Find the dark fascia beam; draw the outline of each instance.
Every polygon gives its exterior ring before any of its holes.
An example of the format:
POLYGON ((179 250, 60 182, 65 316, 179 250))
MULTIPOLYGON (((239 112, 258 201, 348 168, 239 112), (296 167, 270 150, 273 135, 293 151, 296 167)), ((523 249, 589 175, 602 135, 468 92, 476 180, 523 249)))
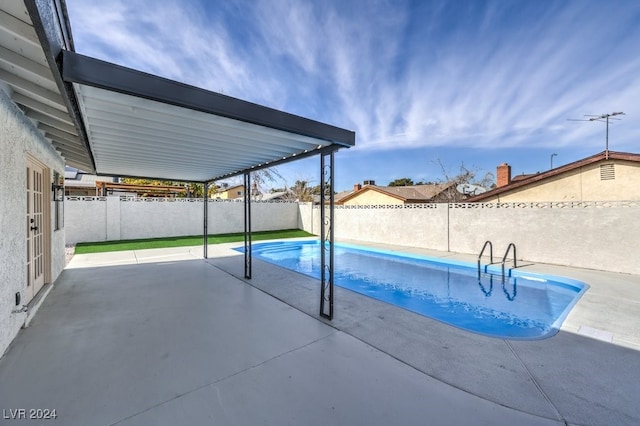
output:
POLYGON ((212 178, 207 182, 214 182, 219 180, 226 179, 244 174, 248 172, 249 173, 276 166, 313 156, 326 154, 332 152, 334 152, 342 148, 338 145, 329 145, 318 149, 304 153, 294 155, 267 163, 257 165, 257 166, 223 175, 217 176, 212 178))
POLYGON ((277 110, 164 78, 85 56, 64 49, 60 54, 61 73, 64 82, 81 84, 130 95, 229 118, 266 127, 298 134, 326 141, 345 147, 355 146, 355 132, 277 110))
POLYGON ((77 99, 71 85, 63 81, 56 59, 60 52, 66 49, 74 50, 74 46, 69 23, 68 14, 64 0, 51 1, 47 0, 26 0, 25 4, 44 54, 65 106, 86 150, 86 159, 85 164, 90 166, 83 169, 88 172, 96 172, 95 161, 92 153, 84 124, 81 117, 77 99))

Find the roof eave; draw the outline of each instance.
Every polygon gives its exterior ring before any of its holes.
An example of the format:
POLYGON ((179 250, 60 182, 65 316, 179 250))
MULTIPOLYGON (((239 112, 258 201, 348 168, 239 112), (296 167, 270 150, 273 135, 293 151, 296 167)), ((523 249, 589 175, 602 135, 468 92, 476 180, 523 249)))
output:
POLYGON ((25 1, 25 6, 33 23, 33 27, 39 39, 46 59, 56 84, 75 128, 82 141, 86 158, 81 164, 78 160, 74 161, 75 165, 82 165, 83 170, 92 173, 96 172, 95 160, 89 145, 87 134, 73 90, 64 82, 56 60, 59 52, 69 49, 74 50, 74 45, 65 1, 46 2, 25 1), (59 19, 61 14, 63 23, 59 19))

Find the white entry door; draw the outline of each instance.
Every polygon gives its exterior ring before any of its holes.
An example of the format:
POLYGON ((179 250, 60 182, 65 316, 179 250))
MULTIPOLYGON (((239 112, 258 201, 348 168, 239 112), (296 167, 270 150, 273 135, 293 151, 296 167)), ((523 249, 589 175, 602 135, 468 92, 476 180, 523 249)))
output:
POLYGON ((44 167, 31 160, 27 159, 27 204, 26 221, 27 243, 27 292, 26 297, 28 302, 34 297, 44 284, 45 274, 44 234, 45 226, 45 209, 44 203, 45 199, 44 182, 44 167))

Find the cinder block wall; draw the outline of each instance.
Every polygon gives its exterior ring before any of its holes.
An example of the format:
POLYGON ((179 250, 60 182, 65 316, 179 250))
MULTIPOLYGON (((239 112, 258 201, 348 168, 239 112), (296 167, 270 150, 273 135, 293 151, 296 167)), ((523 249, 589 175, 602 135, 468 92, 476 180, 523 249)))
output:
POLYGON ((426 247, 444 251, 448 251, 447 232, 447 204, 414 204, 411 209, 404 206, 360 206, 340 207, 335 210, 335 226, 336 238, 351 239, 368 242, 398 244, 407 246, 426 247))
MULTIPOLYGON (((538 203, 465 203, 400 206, 341 206, 335 209, 335 238, 340 239, 352 239, 367 242, 385 243, 478 255, 486 239, 492 241, 496 259, 502 257, 509 244, 513 242, 516 246, 518 259, 534 262, 554 264, 625 273, 640 274, 640 224, 640 202, 631 201, 627 202, 594 202, 566 203, 560 202, 538 203)), ((319 235, 320 220, 320 209, 304 203, 299 210, 299 228, 319 235)))
POLYGON ((542 207, 527 207, 528 203, 504 203, 502 208, 450 208, 450 251, 477 254, 486 240, 492 240, 495 255, 502 257, 508 245, 513 242, 517 249, 517 257, 529 261, 627 273, 640 274, 640 225, 638 221, 640 214, 640 202, 621 203, 611 202, 586 202, 582 203, 544 203, 542 207))
MULTIPOLYGON (((423 248, 477 255, 487 239, 492 241, 496 258, 502 257, 509 243, 516 243, 518 260, 555 264, 635 274, 640 274, 640 250, 637 243, 640 239, 640 226, 636 220, 640 215, 640 202, 597 202, 555 203, 420 204, 401 206, 338 206, 335 211, 334 228, 336 238, 423 248)), ((120 201, 119 197, 113 197, 106 201, 70 201, 66 202, 67 220, 67 242, 96 241, 187 235, 196 235, 202 233, 203 207, 201 200, 173 202, 120 201)), ((252 224, 254 231, 298 228, 317 235, 320 233, 320 209, 308 203, 252 203, 252 224)), ((209 207, 209 233, 243 232, 243 204, 236 202, 210 202, 209 207)))
MULTIPOLYGON (((194 199, 162 200, 122 199, 118 196, 112 197, 68 197, 66 201, 67 244, 82 242, 152 238, 203 234, 204 206, 202 200, 194 199)), ((298 207, 296 203, 264 202, 256 202, 251 205, 253 231, 261 231, 298 228, 298 207)), ((244 208, 242 202, 226 201, 209 201, 208 206, 208 234, 214 234, 240 232, 244 230, 244 208)))

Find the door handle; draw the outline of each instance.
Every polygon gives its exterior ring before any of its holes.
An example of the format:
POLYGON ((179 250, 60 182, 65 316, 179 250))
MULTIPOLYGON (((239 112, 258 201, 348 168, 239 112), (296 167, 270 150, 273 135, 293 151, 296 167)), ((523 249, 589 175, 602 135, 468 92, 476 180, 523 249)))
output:
POLYGON ((38 230, 38 227, 37 226, 33 226, 29 228, 33 231, 38 230))

